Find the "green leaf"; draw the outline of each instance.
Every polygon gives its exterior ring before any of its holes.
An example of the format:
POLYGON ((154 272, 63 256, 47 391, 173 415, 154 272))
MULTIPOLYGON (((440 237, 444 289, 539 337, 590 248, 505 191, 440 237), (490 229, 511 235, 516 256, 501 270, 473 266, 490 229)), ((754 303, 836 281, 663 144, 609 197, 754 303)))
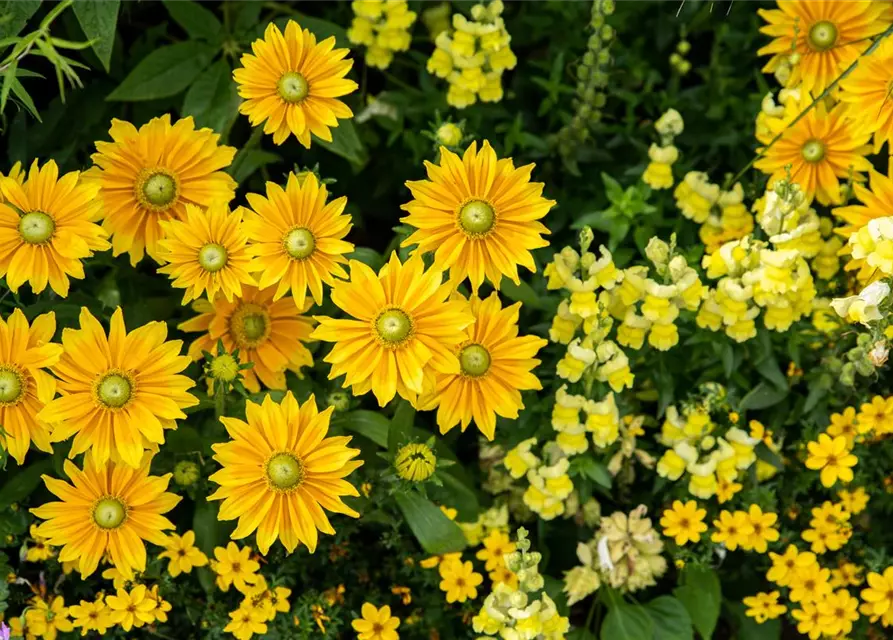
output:
POLYGON ((175 430, 167 432, 164 445, 165 451, 169 451, 173 453, 182 454, 198 452, 208 452, 209 448, 208 444, 198 431, 194 428, 189 426, 180 426, 175 430))
POLYGON ((259 149, 243 148, 237 152, 233 162, 228 171, 233 178, 237 183, 241 183, 257 171, 264 166, 281 161, 282 157, 277 154, 259 149))
POLYGON ((574 469, 577 475, 583 475, 588 478, 607 489, 611 489, 612 485, 612 478, 606 466, 596 461, 591 456, 579 456, 572 459, 571 466, 571 474, 574 475, 574 469))
POLYGON ((16 35, 24 28, 28 21, 40 7, 40 0, 7 0, 0 3, 0 38, 5 38, 16 35))
POLYGON ((675 589, 673 593, 687 610, 695 628, 705 640, 711 639, 719 617, 721 601, 722 600, 720 582, 714 570, 706 567, 688 566, 682 574, 683 584, 675 589))
POLYGON ((198 3, 190 0, 164 0, 164 4, 172 19, 184 29, 192 39, 203 39, 212 42, 218 41, 222 32, 222 26, 215 14, 198 3))
POLYGON ((533 309, 539 309, 543 308, 543 300, 533 289, 530 285, 523 281, 517 284, 510 280, 504 278, 500 285, 500 292, 510 299, 516 302, 520 302, 526 307, 533 309))
POLYGON ((211 558, 214 548, 225 544, 225 533, 218 520, 218 503, 205 500, 197 502, 194 513, 192 529, 195 533, 195 544, 211 558))
POLYGON ((17 76, 17 62, 13 60, 3 75, 2 89, 0 89, 0 113, 2 113, 5 109, 10 90, 12 89, 12 85, 17 76))
POLYGON ((52 458, 45 458, 24 468, 16 467, 8 474, 12 477, 0 488, 0 513, 8 508, 13 504, 21 501, 29 496, 41 484, 41 475, 51 473, 53 468, 52 458))
POLYGON ((395 454, 398 448, 409 440, 410 435, 412 431, 415 414, 415 410, 406 400, 400 400, 397 408, 389 426, 388 437, 388 450, 391 455, 395 454))
POLYGON ((160 47, 154 50, 139 63, 106 99, 110 101, 137 101, 152 100, 177 95, 187 88, 210 63, 216 52, 216 48, 207 44, 190 41, 160 47))
POLYGON ((237 116, 240 101, 230 67, 224 60, 218 60, 209 67, 190 87, 185 96, 181 112, 183 116, 193 116, 198 127, 209 127, 225 137, 237 116))
POLYGON ((459 520, 464 522, 473 521, 477 518, 480 508, 478 497, 474 490, 455 475, 447 471, 438 470, 437 475, 442 482, 442 486, 430 485, 427 490, 429 495, 440 502, 445 503, 457 509, 459 520), (443 499, 438 498, 443 495, 443 499))
POLYGON ((17 78, 12 81, 11 91, 25 108, 36 120, 41 121, 41 118, 30 95, 18 79, 17 78))
POLYGON ((349 259, 356 260, 365 264, 376 272, 384 265, 385 261, 384 257, 378 252, 372 249, 364 247, 357 247, 355 250, 346 256, 349 259))
POLYGON ((9 588, 7 583, 4 579, 0 585, 0 613, 4 612, 8 607, 9 588))
POLYGON ((768 331, 761 331, 754 345, 758 353, 754 363, 756 370, 779 390, 788 390, 788 385, 787 378, 781 370, 775 357, 771 340, 768 331))
POLYGON ((338 126, 331 129, 332 137, 332 142, 326 142, 314 136, 316 141, 331 152, 346 159, 352 164, 355 171, 359 171, 368 161, 368 155, 362 142, 358 136, 353 122, 349 120, 340 120, 338 126))
POLYGON ((442 512, 435 504, 416 493, 395 495, 396 501, 408 525, 424 550, 431 554, 442 554, 460 551, 467 545, 461 529, 442 512))
MULTIPOLYGON (((0 514, 0 546, 8 546, 6 543, 7 536, 19 536, 23 534, 27 531, 29 518, 24 509, 19 509, 14 512, 10 509, 0 514)), ((16 545, 21 544, 17 540, 16 545)))
POLYGON ((780 389, 765 382, 760 382, 749 392, 742 399, 739 405, 739 410, 752 409, 764 409, 776 405, 785 399, 789 392, 788 388, 780 389))
POLYGON ((365 437, 384 448, 388 448, 388 436, 391 423, 388 418, 378 412, 366 410, 357 410, 336 417, 332 420, 332 424, 342 427, 365 437))
POLYGON ((73 11, 84 33, 91 41, 91 46, 106 72, 109 71, 119 10, 120 0, 79 0, 73 4, 73 11))
POLYGON ((646 605, 649 614, 654 622, 654 640, 692 640, 694 636, 691 618, 683 604, 677 599, 671 596, 662 596, 653 600, 646 605))
POLYGON ((601 628, 600 635, 601 640, 653 640, 654 623, 646 608, 639 605, 633 605, 621 604, 610 609, 601 628))

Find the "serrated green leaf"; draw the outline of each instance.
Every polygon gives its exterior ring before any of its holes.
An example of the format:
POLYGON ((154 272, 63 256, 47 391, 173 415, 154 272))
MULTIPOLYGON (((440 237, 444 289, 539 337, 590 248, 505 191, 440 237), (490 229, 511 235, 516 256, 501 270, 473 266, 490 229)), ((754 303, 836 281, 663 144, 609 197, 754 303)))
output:
POLYGON ((120 0, 79 0, 73 4, 73 11, 85 35, 90 39, 93 50, 106 71, 109 71, 120 4, 120 0))
POLYGON ((208 127, 225 137, 238 115, 238 108, 240 101, 229 64, 223 60, 218 60, 202 73, 186 92, 182 109, 182 116, 193 116, 198 127, 208 127))
POLYGON ((466 541, 460 528, 443 513, 435 504, 416 493, 396 494, 395 499, 408 525, 424 550, 431 554, 441 554, 461 551, 466 545, 466 541))
POLYGON ((210 45, 193 41, 189 41, 165 46, 155 49, 138 64, 112 93, 105 98, 109 101, 143 101, 174 96, 185 90, 210 63, 216 52, 216 48, 210 45))

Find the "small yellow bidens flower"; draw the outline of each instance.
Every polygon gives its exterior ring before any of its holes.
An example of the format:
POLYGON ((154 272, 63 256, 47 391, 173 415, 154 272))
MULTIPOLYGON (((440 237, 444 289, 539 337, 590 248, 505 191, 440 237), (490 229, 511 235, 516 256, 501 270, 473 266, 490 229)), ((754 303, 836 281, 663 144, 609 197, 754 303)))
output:
POLYGON ((354 619, 351 623, 352 628, 358 633, 357 640, 397 640, 400 636, 396 630, 400 625, 400 618, 391 615, 391 608, 387 605, 378 608, 366 601, 361 608, 361 618, 354 619))
POLYGON ((68 297, 70 278, 83 279, 85 275, 82 260, 109 248, 108 233, 96 223, 101 217, 101 203, 97 197, 98 188, 92 184, 86 184, 79 172, 71 172, 59 177, 58 167, 52 159, 40 167, 35 159, 24 183, 11 177, 0 177, 0 231, 4 240, 0 252, 0 277, 6 276, 6 285, 15 293, 27 281, 34 293, 41 293, 48 285, 60 297, 68 297))
POLYGON ((851 453, 846 438, 842 436, 832 438, 825 434, 820 434, 817 441, 807 443, 809 455, 806 461, 807 468, 815 470, 821 470, 820 478, 823 486, 830 487, 834 485, 838 479, 845 483, 852 481, 854 476, 852 469, 858 462, 858 458, 851 453))
POLYGON ((751 549, 759 553, 766 553, 769 542, 776 542, 779 538, 779 533, 775 527, 778 518, 776 513, 764 513, 758 505, 752 504, 747 513, 747 517, 752 528, 752 531, 746 544, 742 544, 742 548, 751 549))
POLYGON ((858 514, 865 510, 869 501, 869 497, 866 491, 863 487, 858 487, 852 491, 842 490, 838 491, 838 496, 844 508, 853 515, 858 514))
POLYGON ((716 530, 711 536, 712 542, 724 544, 728 550, 733 551, 740 547, 747 547, 754 530, 746 512, 738 511, 732 513, 725 510, 720 512, 718 520, 714 520, 713 524, 716 530))
POLYGON ((471 561, 462 562, 460 558, 440 563, 439 570, 441 578, 440 589, 446 593, 446 603, 463 602, 469 599, 474 599, 478 596, 477 588, 483 581, 482 575, 475 572, 471 561))
POLYGON ((285 188, 271 182, 266 183, 266 197, 249 192, 246 197, 252 209, 245 214, 244 231, 252 243, 248 251, 256 257, 251 271, 258 272, 258 286, 263 289, 276 284, 275 301, 289 292, 298 308, 304 309, 308 291, 317 305, 322 304, 324 283, 331 286, 336 278, 346 278, 347 274, 342 266, 348 262, 344 255, 354 250, 354 245, 343 240, 352 227, 351 216, 343 214, 347 201, 346 197, 337 198, 327 203, 328 193, 326 187, 310 172, 302 181, 293 173, 289 173, 285 188))
POLYGON ((169 559, 168 572, 172 577, 176 577, 182 573, 190 573, 194 567, 201 567, 208 564, 208 557, 195 546, 195 531, 188 531, 182 536, 175 534, 169 535, 165 550, 158 557, 169 559))
POLYGON ((79 605, 73 605, 68 608, 69 613, 72 619, 73 628, 80 629, 82 636, 86 635, 91 631, 96 631, 100 636, 105 635, 106 631, 114 624, 111 619, 111 609, 106 605, 104 596, 99 594, 93 602, 81 600, 79 605))
POLYGON ((70 610, 65 606, 63 596, 50 596, 48 600, 37 596, 29 602, 29 606, 24 615, 24 628, 28 633, 28 637, 46 638, 51 640, 56 638, 59 632, 71 632, 74 626, 70 618, 70 610))
POLYGON ((684 503, 676 499, 673 503, 671 508, 664 511, 660 521, 665 536, 673 538, 678 545, 684 545, 689 542, 696 543, 700 540, 701 534, 707 530, 707 526, 703 521, 707 510, 698 508, 697 502, 691 501, 684 503))
POLYGON ((238 640, 248 640, 254 635, 266 634, 268 629, 267 624, 267 617, 264 611, 251 607, 240 606, 238 609, 229 613, 230 621, 224 628, 224 632, 231 633, 238 640))
POLYGON ((351 69, 353 61, 346 58, 349 49, 334 49, 335 36, 318 43, 315 35, 299 26, 295 21, 289 19, 284 35, 276 25, 270 22, 262 38, 252 42, 252 53, 243 54, 240 61, 243 66, 233 72, 239 95, 244 99, 238 110, 248 117, 253 127, 264 123, 264 133, 273 135, 274 144, 280 145, 293 134, 304 147, 310 148, 312 134, 327 142, 333 141, 330 127, 338 127, 338 119, 353 118, 353 113, 339 98, 351 93, 357 89, 357 83, 344 77, 351 69))
POLYGON ((507 554, 515 551, 515 544, 511 542, 509 537, 505 532, 494 529, 482 540, 483 548, 476 552, 476 558, 485 561, 485 571, 492 571, 505 565, 504 556, 507 554))
POLYGON ((810 552, 799 552, 796 546, 789 545, 784 554, 769 553, 772 564, 766 575, 767 580, 774 583, 780 587, 787 587, 799 581, 800 570, 817 564, 816 556, 810 552))
POLYGON ((788 608, 784 605, 777 602, 780 595, 779 591, 773 591, 768 593, 760 593, 743 599, 743 603, 747 608, 745 612, 748 617, 754 618, 758 624, 762 624, 768 620, 777 618, 785 613, 788 608))
POLYGON ((106 603, 109 609, 109 619, 112 624, 117 624, 125 631, 129 631, 134 627, 138 628, 155 621, 154 611, 156 607, 156 602, 152 597, 145 585, 137 585, 129 592, 122 589, 118 590, 116 595, 110 595, 106 597, 106 603))
POLYGON ((871 622, 875 622, 879 619, 884 627, 893 626, 893 566, 886 568, 883 573, 871 572, 866 578, 868 586, 860 592, 863 603, 862 612, 869 616, 871 622))
POLYGON ((254 285, 254 278, 249 274, 251 270, 251 259, 248 249, 248 239, 244 232, 241 211, 230 212, 226 204, 218 202, 212 204, 204 211, 198 207, 187 204, 185 208, 185 217, 181 220, 161 220, 159 224, 165 236, 159 242, 158 259, 166 263, 157 271, 168 275, 173 280, 172 287, 184 288, 183 305, 206 294, 208 299, 213 301, 218 292, 229 301, 242 293, 242 284, 254 285))
POLYGON ((428 445, 421 443, 410 443, 398 449, 395 457, 394 466, 399 476, 405 480, 412 482, 420 482, 426 480, 432 476, 436 469, 436 457, 428 445))
POLYGON ((214 550, 215 560, 211 560, 210 567, 216 574, 216 583, 218 588, 225 592, 229 590, 230 586, 234 585, 237 590, 244 593, 250 585, 256 584, 260 577, 258 573, 261 564, 251 558, 251 548, 246 546, 240 549, 234 542, 229 542, 226 548, 217 546, 214 550))

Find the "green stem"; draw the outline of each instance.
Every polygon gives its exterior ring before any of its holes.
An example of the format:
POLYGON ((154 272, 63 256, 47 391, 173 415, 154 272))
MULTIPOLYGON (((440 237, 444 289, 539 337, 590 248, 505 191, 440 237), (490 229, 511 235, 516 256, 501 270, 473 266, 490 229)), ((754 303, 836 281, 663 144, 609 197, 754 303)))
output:
POLYGON ((594 618, 598 602, 598 598, 593 596, 591 605, 588 612, 585 624, 584 629, 591 630, 591 626, 594 618))
POLYGON ((226 395, 221 388, 216 388, 214 397, 215 403, 215 415, 218 422, 225 414, 225 405, 226 395))
POLYGON ((724 189, 728 189, 744 175, 759 159, 763 158, 776 142, 782 138, 784 134, 810 112, 818 103, 826 98, 837 86, 843 80, 856 68, 862 58, 871 54, 880 46, 881 42, 893 32, 893 23, 884 32, 879 35, 872 45, 851 64, 817 97, 762 149, 758 153, 752 160, 733 177, 725 182, 724 189))

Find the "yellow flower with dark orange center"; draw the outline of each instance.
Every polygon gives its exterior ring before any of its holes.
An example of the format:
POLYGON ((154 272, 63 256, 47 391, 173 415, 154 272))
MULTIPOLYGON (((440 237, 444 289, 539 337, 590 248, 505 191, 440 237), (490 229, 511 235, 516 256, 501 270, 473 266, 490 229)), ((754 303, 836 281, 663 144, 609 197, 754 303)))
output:
POLYGON ((143 540, 162 546, 167 542, 164 531, 175 527, 164 515, 177 505, 181 497, 166 492, 171 474, 158 477, 148 475, 152 456, 146 452, 137 468, 115 463, 98 464, 91 454, 85 456, 83 471, 66 459, 64 470, 72 484, 43 475, 47 489, 61 500, 45 504, 30 511, 45 521, 36 529, 37 534, 48 539, 50 544, 63 547, 58 558, 60 562, 75 561, 81 576, 85 578, 95 572, 101 559, 107 553, 118 571, 127 579, 132 579, 135 572, 143 572, 146 568, 146 552, 143 540))
POLYGON ((63 356, 51 370, 59 378, 58 387, 62 395, 46 405, 37 417, 53 425, 51 440, 58 443, 75 435, 69 454, 71 458, 90 449, 97 464, 101 465, 111 458, 133 467, 140 467, 144 449, 164 443, 164 429, 176 428, 175 420, 187 417, 182 410, 197 404, 198 400, 188 391, 194 384, 188 377, 179 374, 190 364, 189 357, 181 356, 182 340, 167 341, 167 324, 159 321, 148 323, 128 333, 120 307, 112 315, 108 337, 97 319, 84 306, 80 314, 80 329, 65 328, 62 334, 63 356))
POLYGON ((21 309, 15 309, 6 321, 0 318, 0 422, 3 432, 0 436, 0 448, 6 449, 19 465, 23 464, 31 443, 43 452, 52 453, 52 447, 50 438, 51 426, 36 416, 55 395, 56 381, 44 368, 54 366, 62 355, 62 346, 50 342, 56 330, 55 314, 51 312, 38 316, 30 326, 21 309))
MULTIPOLYGON (((286 389, 286 370, 297 372, 304 366, 312 366, 313 358, 303 343, 309 341, 314 322, 303 314, 290 297, 274 300, 274 286, 261 290, 245 284, 241 295, 231 302, 219 297, 213 301, 199 300, 193 304, 193 309, 200 312, 198 316, 179 325, 184 332, 205 332, 189 346, 189 355, 196 361, 201 360, 204 352, 216 352, 217 342, 222 340, 226 354, 239 350, 239 361, 254 363, 251 368, 241 370, 242 382, 250 392, 259 392, 262 384, 271 389, 286 389)), ((303 310, 310 308, 308 303, 303 310)))
POLYGON ((251 252, 256 258, 253 268, 258 273, 259 285, 262 289, 277 283, 275 300, 290 292, 298 308, 304 308, 308 289, 316 304, 322 304, 322 283, 332 286, 335 277, 346 278, 347 274, 341 265, 348 263, 344 254, 354 251, 354 245, 343 240, 351 228, 351 216, 342 214, 347 202, 345 197, 338 198, 327 204, 327 189, 311 172, 301 178, 290 172, 285 189, 271 182, 267 182, 266 197, 256 194, 248 194, 247 199, 253 210, 246 214, 244 228, 251 241, 251 252))
POLYGON ((36 160, 30 168, 27 179, 23 183, 15 170, 10 177, 0 178, 0 276, 5 276, 8 287, 15 293, 27 281, 35 293, 41 293, 48 285, 58 296, 65 297, 69 294, 70 278, 83 279, 85 275, 82 260, 92 256, 94 252, 108 249, 107 233, 96 222, 99 218, 100 206, 96 199, 97 189, 80 181, 81 174, 77 171, 67 173, 60 178, 57 164, 52 159, 40 168, 36 160))
POLYGON ((426 271, 419 254, 402 263, 394 252, 389 261, 377 274, 368 266, 354 259, 349 262, 350 280, 335 282, 331 295, 333 303, 352 317, 348 319, 316 317, 319 323, 311 337, 336 343, 324 360, 332 364, 330 379, 345 375, 344 387, 351 387, 355 396, 372 391, 382 407, 398 394, 413 403, 422 392, 426 377, 438 373, 459 373, 460 367, 455 349, 468 338, 463 330, 474 321, 464 300, 448 300, 452 286, 442 282, 442 271, 433 268, 426 271))
POLYGON ((518 336, 520 302, 502 309, 498 295, 494 292, 485 301, 473 296, 469 304, 476 322, 466 329, 466 338, 455 351, 460 364, 459 372, 438 374, 435 387, 420 400, 421 409, 432 409, 437 405, 437 422, 442 434, 460 424, 463 432, 472 421, 490 441, 494 438, 497 416, 515 420, 523 407, 521 391, 542 389, 541 383, 531 371, 541 362, 534 357, 540 349, 547 345, 547 341, 537 336, 518 336))
POLYGON ((208 128, 196 130, 192 117, 180 119, 172 125, 170 116, 166 114, 150 121, 138 129, 128 122, 114 119, 110 131, 112 142, 96 141, 97 152, 91 156, 95 166, 84 174, 85 181, 100 185, 99 196, 104 217, 103 226, 111 235, 114 256, 129 253, 131 264, 137 264, 146 252, 156 261, 159 257, 159 241, 164 236, 159 221, 184 218, 186 203, 206 207, 215 201, 228 202, 234 197, 236 182, 223 169, 232 163, 236 148, 218 145, 220 136, 208 128))
POLYGON ((332 407, 319 412, 313 395, 301 406, 288 391, 281 403, 275 403, 268 394, 261 405, 248 401, 246 405, 246 421, 226 417, 220 418, 231 437, 230 441, 213 445, 216 460, 223 468, 209 478, 221 486, 208 500, 222 500, 218 517, 222 520, 238 519, 238 525, 232 535, 233 539, 242 539, 256 531, 258 548, 265 556, 277 537, 290 554, 301 542, 312 553, 317 549, 318 533, 335 534, 324 510, 356 517, 360 515, 341 501, 343 496, 359 496, 357 490, 344 478, 364 463, 360 460, 352 460, 360 450, 346 447, 352 438, 344 436, 327 437, 332 407))
POLYGON ((253 54, 246 53, 241 58, 242 67, 233 72, 239 94, 244 100, 239 109, 255 127, 264 122, 264 133, 273 135, 274 144, 282 144, 290 134, 294 135, 304 147, 309 148, 312 134, 327 142, 332 142, 331 128, 338 127, 338 119, 353 118, 353 113, 339 98, 351 93, 357 89, 357 83, 344 77, 351 69, 353 61, 346 58, 349 49, 334 49, 336 39, 332 36, 318 43, 314 34, 290 19, 283 34, 276 25, 270 22, 262 38, 251 43, 253 54))
POLYGON ((440 164, 425 163, 429 180, 407 181, 406 185, 415 199, 400 207, 410 213, 400 220, 418 229, 403 242, 402 246, 418 245, 417 252, 423 253, 434 252, 434 267, 449 270, 451 283, 457 285, 468 278, 475 293, 486 277, 497 289, 503 276, 519 284, 518 265, 524 266, 533 273, 536 269, 530 250, 548 246, 542 235, 551 233, 540 221, 556 203, 542 197, 543 183, 530 183, 532 164, 516 168, 511 158, 499 159, 486 140, 478 153, 476 141, 470 145, 462 158, 442 146, 440 152, 440 164))
POLYGON ((754 163, 755 167, 770 175, 770 184, 786 177, 789 166, 791 181, 800 185, 809 201, 814 197, 824 205, 840 203, 840 179, 846 180, 852 173, 857 181, 862 178, 861 173, 871 170, 872 166, 865 156, 870 152, 869 139, 871 134, 863 125, 845 118, 845 106, 839 105, 829 112, 820 102, 798 122, 786 130, 780 139, 773 145, 754 163))
POLYGON ((871 45, 871 37, 884 31, 890 22, 889 12, 885 11, 884 3, 865 0, 842 2, 835 0, 779 0, 777 9, 759 9, 758 13, 767 23, 759 31, 774 38, 772 42, 758 50, 759 55, 769 54, 773 56, 762 71, 773 73, 782 61, 792 53, 799 53, 800 59, 793 67, 788 86, 793 87, 800 85, 805 92, 817 95, 823 91, 855 60, 871 45))
POLYGON ((182 305, 206 294, 209 300, 214 300, 218 292, 229 301, 242 294, 242 284, 254 285, 255 281, 249 272, 253 268, 248 246, 248 239, 242 226, 242 209, 231 213, 225 203, 215 202, 205 211, 191 204, 186 205, 184 218, 180 220, 163 220, 159 222, 165 237, 159 241, 159 258, 167 263, 157 270, 172 277, 174 287, 185 289, 182 305))

